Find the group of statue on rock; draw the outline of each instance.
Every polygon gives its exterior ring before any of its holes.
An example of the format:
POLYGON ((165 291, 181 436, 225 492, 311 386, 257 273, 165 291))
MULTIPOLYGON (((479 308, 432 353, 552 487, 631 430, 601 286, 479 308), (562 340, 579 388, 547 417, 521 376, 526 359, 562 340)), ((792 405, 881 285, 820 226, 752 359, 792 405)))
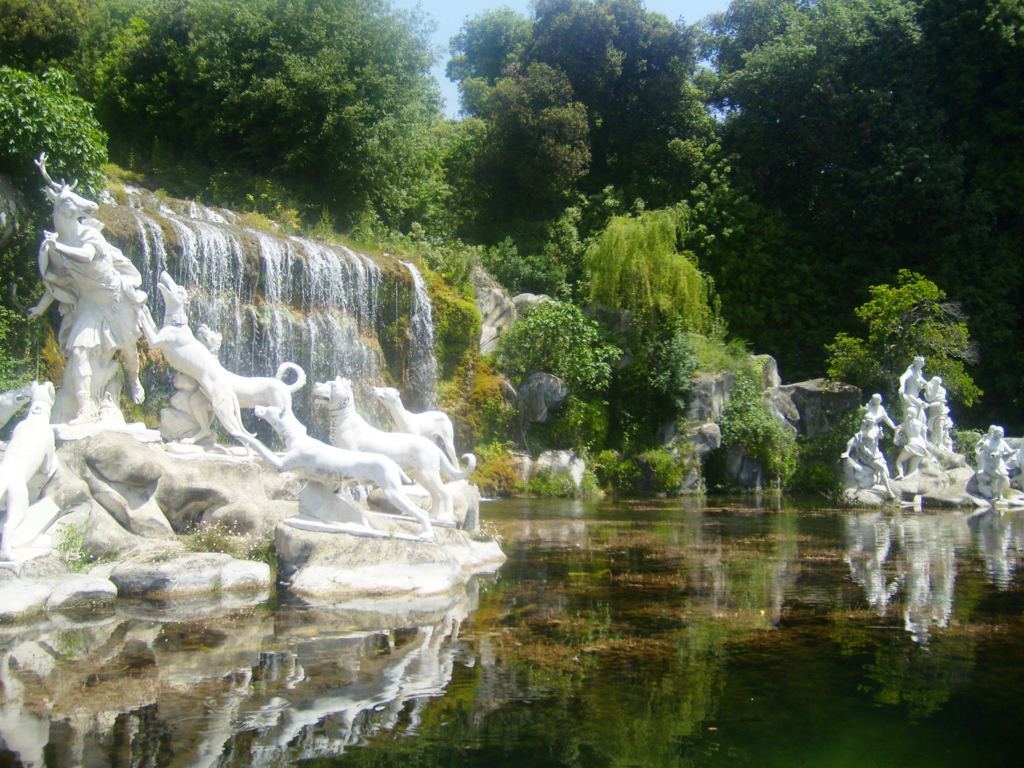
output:
POLYGON ((245 377, 226 370, 217 357, 221 335, 202 325, 194 335, 187 318, 188 293, 165 270, 156 284, 166 306, 162 325, 158 328, 149 311, 139 270, 102 235, 102 223, 89 218, 99 206, 74 192, 76 183, 55 182, 47 172, 45 152, 35 161, 46 183, 45 194, 52 204, 56 232, 45 232, 37 260, 45 294, 29 315, 38 318, 56 301, 61 317, 58 337, 66 362, 62 386, 56 393, 51 383, 35 384, 0 396, 0 428, 29 401, 29 414, 16 428, 0 462, 0 504, 6 504, 0 559, 13 559, 15 547, 25 544, 39 532, 40 521, 28 522, 31 496, 56 470, 55 438, 75 440, 106 430, 125 431, 142 439, 160 439, 141 424, 127 424, 117 404, 121 395, 118 359, 122 360, 131 397, 136 404, 146 399, 139 377, 138 341, 144 337, 175 371, 176 394, 161 415, 162 436, 188 444, 214 445, 213 420, 244 446, 255 451, 278 470, 294 472, 306 480, 295 525, 316 530, 374 535, 395 535, 375 530, 364 510, 339 491, 351 483, 366 482, 378 485, 387 501, 400 514, 419 522, 421 540, 434 538, 433 523, 456 525, 452 491, 445 482, 467 478, 475 466, 475 457, 466 453, 467 469, 459 469, 450 419, 442 411, 412 414, 403 409, 398 391, 387 387, 375 390, 394 418, 398 433, 375 429, 357 414, 350 381, 342 378, 314 385, 315 400, 331 410, 331 445, 312 438, 292 412, 292 394, 306 384, 306 373, 295 363, 282 363, 275 377, 245 377), (243 427, 240 408, 251 408, 275 429, 287 448, 279 457, 243 427), (433 518, 413 501, 408 493, 411 475, 428 491, 433 518), (282 379, 290 369, 296 378, 290 385, 282 379))
MULTIPOLYGON (((893 499, 901 495, 895 483, 910 479, 928 465, 942 471, 964 466, 964 458, 955 452, 952 438, 953 422, 947 400, 947 392, 940 376, 925 378, 925 358, 917 355, 899 379, 898 393, 902 411, 902 421, 896 426, 884 407, 881 394, 873 394, 863 409, 859 431, 848 441, 846 449, 841 455, 844 482, 848 495, 857 497, 858 492, 876 490, 893 499), (881 446, 884 435, 884 426, 893 431, 893 444, 900 450, 894 462, 895 474, 891 474, 881 446)), ((976 493, 985 499, 1002 500, 1011 486, 1011 473, 1022 468, 1021 451, 1011 447, 1005 440, 1002 427, 993 425, 976 446, 977 468, 975 475, 976 493)))

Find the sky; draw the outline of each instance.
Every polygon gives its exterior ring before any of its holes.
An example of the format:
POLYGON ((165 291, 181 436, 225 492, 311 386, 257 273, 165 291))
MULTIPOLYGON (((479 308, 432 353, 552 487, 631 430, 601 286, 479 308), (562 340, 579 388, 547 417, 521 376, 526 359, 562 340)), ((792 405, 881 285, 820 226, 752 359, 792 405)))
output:
MULTIPOLYGON (((391 0, 394 8, 411 9, 418 7, 436 23, 437 28, 433 37, 433 44, 439 55, 438 61, 433 70, 434 76, 438 80, 445 103, 445 113, 452 117, 457 116, 459 108, 457 88, 444 74, 449 55, 449 41, 459 30, 466 19, 503 6, 509 7, 527 16, 531 15, 529 0, 409 0, 391 0)), ((646 0, 645 5, 648 10, 661 13, 673 20, 684 19, 688 24, 697 21, 712 13, 724 10, 729 4, 728 0, 646 0)))

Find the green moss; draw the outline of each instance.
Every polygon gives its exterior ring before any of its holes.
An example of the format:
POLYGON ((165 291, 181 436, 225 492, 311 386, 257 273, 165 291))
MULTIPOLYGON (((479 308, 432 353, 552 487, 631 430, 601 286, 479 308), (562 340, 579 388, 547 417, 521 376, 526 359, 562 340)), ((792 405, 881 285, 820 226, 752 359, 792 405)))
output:
POLYGON ((460 289, 448 283, 437 273, 429 269, 424 272, 433 306, 433 314, 435 325, 435 349, 441 378, 450 378, 469 353, 477 349, 482 323, 480 314, 468 286, 460 289))
POLYGON ((512 454, 513 447, 511 443, 498 441, 478 446, 476 450, 478 462, 477 467, 470 480, 478 485, 484 496, 498 496, 506 497, 522 494, 526 487, 520 476, 515 458, 512 454))
POLYGON ((442 409, 452 417, 457 445, 472 446, 507 439, 515 410, 505 399, 503 391, 504 379, 487 359, 470 352, 464 358, 453 377, 439 387, 439 401, 442 409))

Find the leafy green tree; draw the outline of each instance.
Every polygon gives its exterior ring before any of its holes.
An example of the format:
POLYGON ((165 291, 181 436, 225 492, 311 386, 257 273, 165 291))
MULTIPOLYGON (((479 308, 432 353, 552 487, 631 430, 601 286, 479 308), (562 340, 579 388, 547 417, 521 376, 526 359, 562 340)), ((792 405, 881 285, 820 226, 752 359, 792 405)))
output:
POLYGON ((926 356, 928 374, 940 375, 952 395, 966 406, 972 405, 982 394, 965 368, 965 363, 976 362, 976 351, 970 341, 970 335, 962 310, 958 305, 945 301, 947 295, 934 282, 908 270, 900 270, 893 285, 884 284, 870 287, 871 298, 855 311, 857 318, 867 326, 867 335, 862 338, 840 332, 828 347, 828 376, 851 382, 867 390, 892 392, 900 375, 916 354, 926 356))
POLYGON ((52 69, 38 76, 8 67, 0 67, 0 172, 11 177, 23 189, 35 188, 41 185, 39 173, 32 161, 44 150, 50 157, 47 168, 53 178, 77 178, 85 194, 96 194, 105 184, 101 168, 106 159, 106 135, 94 116, 92 106, 77 95, 69 76, 60 70, 52 69))
POLYGON ((86 27, 87 0, 0 0, 0 19, 4 20, 0 28, 0 64, 24 70, 39 71, 51 65, 60 64, 77 53, 83 32, 86 27))
POLYGON ((641 213, 635 217, 614 217, 585 253, 584 262, 590 300, 601 305, 630 312, 637 323, 652 327, 664 321, 679 321, 687 331, 707 332, 713 319, 711 283, 699 269, 693 254, 679 251, 680 239, 687 225, 687 212, 684 206, 641 213))
POLYGON ((570 303, 551 300, 541 302, 525 311, 518 321, 500 338, 497 356, 500 368, 513 379, 521 380, 530 373, 543 371, 562 378, 572 390, 578 392, 599 393, 607 387, 611 374, 611 363, 620 355, 620 350, 602 340, 597 323, 584 316, 580 309, 570 303))
POLYGON ((145 5, 122 25, 97 63, 94 88, 105 124, 110 127, 115 158, 167 165, 189 158, 202 165, 269 176, 293 188, 315 211, 325 206, 338 221, 349 224, 369 209, 391 227, 406 226, 424 215, 429 199, 445 191, 437 186, 444 160, 432 126, 439 116, 439 100, 428 71, 432 61, 425 23, 418 17, 394 11, 382 0, 208 0, 159 0, 145 5))
MULTIPOLYGON (((467 97, 467 85, 471 91, 474 87, 471 81, 482 81, 484 85, 493 86, 511 64, 519 59, 528 40, 531 22, 507 6, 489 11, 467 20, 450 43, 451 58, 446 67, 447 78, 461 83, 463 98, 467 97)), ((471 100, 466 106, 468 112, 475 113, 474 105, 471 100)))

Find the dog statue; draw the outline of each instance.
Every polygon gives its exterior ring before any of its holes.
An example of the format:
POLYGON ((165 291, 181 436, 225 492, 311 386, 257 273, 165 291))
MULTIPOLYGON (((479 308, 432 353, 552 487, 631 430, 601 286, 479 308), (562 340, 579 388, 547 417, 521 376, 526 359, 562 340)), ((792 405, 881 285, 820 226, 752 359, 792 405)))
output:
POLYGON ((17 535, 18 529, 25 520, 30 505, 29 494, 29 483, 39 475, 48 480, 57 469, 54 432, 50 424, 50 416, 55 400, 55 392, 52 382, 31 384, 31 403, 28 414, 14 429, 8 448, 0 462, 0 503, 6 501, 6 520, 4 524, 0 546, 0 560, 12 560, 14 546, 30 542, 20 542, 17 535))
POLYGON ((412 413, 404 408, 399 390, 389 387, 373 387, 374 393, 386 406, 399 432, 422 436, 435 442, 439 440, 442 444, 449 460, 457 470, 459 466, 458 458, 454 445, 454 431, 452 423, 447 414, 439 410, 435 410, 418 413, 412 413))
POLYGON ((314 403, 327 404, 331 419, 330 434, 332 443, 341 448, 383 454, 393 460, 423 485, 431 497, 432 509, 438 521, 455 522, 452 497, 441 477, 445 476, 450 480, 460 480, 469 476, 475 468, 476 460, 472 453, 463 456, 468 468, 462 471, 455 468, 442 451, 431 440, 418 435, 385 432, 370 425, 356 412, 351 382, 338 376, 334 381, 313 384, 314 403))
POLYGON ((400 512, 417 520, 422 526, 422 540, 429 541, 435 537, 428 514, 412 503, 402 490, 402 482, 411 482, 398 465, 386 456, 334 447, 308 436, 306 428, 295 417, 290 410, 257 405, 254 410, 257 416, 268 422, 285 444, 286 450, 283 457, 279 457, 257 440, 253 439, 252 446, 269 463, 280 471, 292 471, 308 481, 332 488, 353 479, 363 480, 375 483, 394 507, 400 512))
MULTIPOLYGON (((290 410, 292 406, 292 395, 306 384, 306 375, 303 369, 295 363, 285 362, 278 367, 275 377, 248 377, 225 371, 242 409, 259 405, 276 407, 290 410), (294 381, 289 385, 283 380, 288 370, 294 373, 294 381)), ((180 372, 175 375, 174 384, 178 391, 171 399, 171 407, 161 410, 161 431, 167 439, 190 439, 194 441, 203 432, 200 425, 191 415, 201 409, 207 414, 207 421, 212 415, 210 404, 194 380, 180 372)), ((202 324, 196 330, 194 335, 214 356, 218 357, 223 335, 202 324)))
MULTIPOLYGON (((158 332, 149 321, 143 323, 143 329, 150 346, 161 350, 168 363, 179 372, 196 381, 199 391, 224 429, 235 439, 247 445, 254 438, 242 425, 239 401, 232 385, 229 372, 223 367, 215 355, 194 336, 188 325, 187 311, 188 293, 164 271, 160 275, 157 287, 165 301, 164 323, 158 332)), ((182 442, 197 443, 212 436, 210 415, 206 407, 198 407, 198 398, 190 398, 191 415, 200 427, 200 432, 182 442), (196 408, 191 406, 196 401, 196 408)))
POLYGON ((32 385, 27 385, 17 389, 0 393, 0 429, 2 429, 19 410, 31 400, 32 392, 32 385))

